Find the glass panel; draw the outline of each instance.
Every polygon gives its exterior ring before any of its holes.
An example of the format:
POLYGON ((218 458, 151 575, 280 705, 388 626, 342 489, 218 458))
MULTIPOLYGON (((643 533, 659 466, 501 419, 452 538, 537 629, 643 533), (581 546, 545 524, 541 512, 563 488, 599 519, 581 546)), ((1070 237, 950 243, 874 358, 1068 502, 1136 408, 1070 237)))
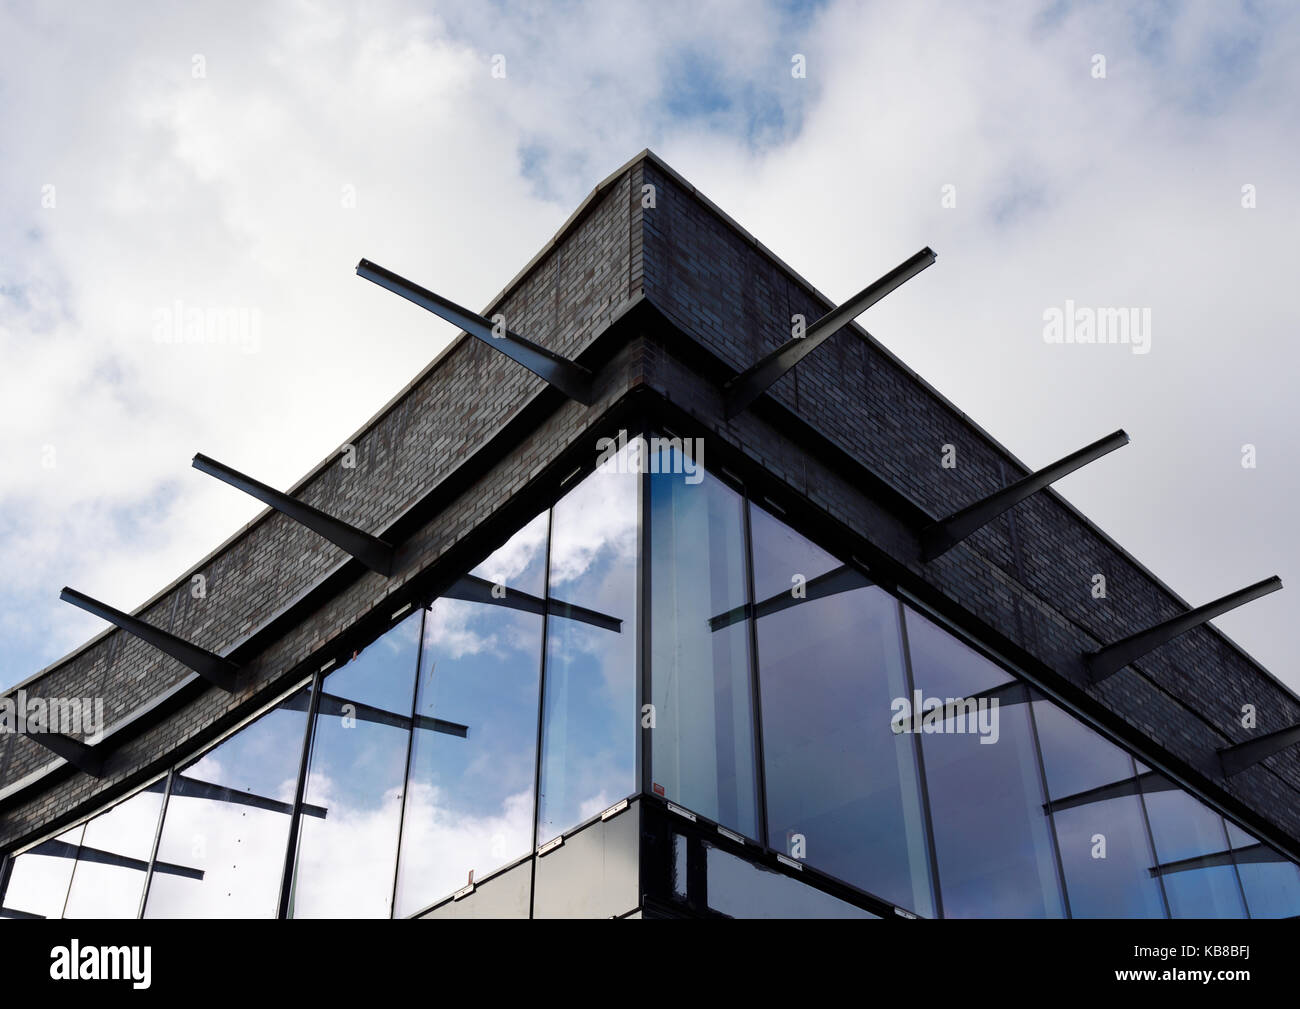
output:
POLYGON ((541 844, 635 791, 637 714, 636 647, 638 476, 628 471, 628 449, 623 449, 605 469, 594 472, 555 505, 553 515, 549 589, 553 600, 548 626, 538 837, 541 844), (561 616, 563 603, 594 611, 591 619, 561 616), (616 627, 590 620, 619 621, 616 627))
MULTIPOLYGON (((1143 781, 1144 798, 1157 856, 1162 866, 1199 856, 1224 852, 1229 848, 1222 817, 1176 786, 1155 791, 1151 779, 1143 781)), ((1171 916, 1177 918, 1245 918, 1245 909, 1233 865, 1225 865, 1164 873, 1162 878, 1171 916)), ((1167 779, 1156 775, 1154 782, 1167 784, 1167 779)))
POLYGON ((417 608, 344 664, 331 671, 324 680, 324 693, 352 703, 369 706, 409 716, 413 702, 413 689, 419 643, 421 610, 417 608))
POLYGON ((15 858, 3 899, 4 910, 53 919, 62 918, 78 849, 84 829, 82 823, 49 841, 37 845, 15 858))
POLYGON ((750 512, 753 565, 756 601, 791 593, 797 574, 806 582, 842 566, 840 561, 796 532, 789 526, 759 507, 752 506, 750 512))
POLYGON ((473 570, 471 575, 541 598, 545 591, 546 544, 549 512, 542 512, 473 570))
POLYGON ((1225 820, 1229 839, 1233 850, 1239 879, 1243 889, 1249 914, 1253 918, 1276 918, 1300 916, 1300 867, 1293 863, 1233 822, 1225 820))
POLYGON ((766 584, 789 597, 791 605, 769 606, 756 624, 768 816, 768 844, 837 877, 920 914, 933 915, 915 752, 912 737, 888 731, 892 699, 906 695, 897 603, 883 591, 845 570, 846 589, 819 597, 795 598, 793 576, 823 569, 821 552, 788 529, 780 529, 752 507, 755 557, 768 557, 766 584), (771 549, 759 539, 776 530, 778 547, 771 549))
POLYGON ((1251 846, 1260 843, 1259 840, 1234 823, 1230 821, 1225 820, 1230 844, 1234 848, 1238 848, 1251 846))
POLYGON ((273 917, 277 914, 292 808, 296 790, 310 690, 305 688, 236 733, 175 775, 165 814, 158 859, 178 867, 176 872, 154 872, 146 905, 146 917, 273 917))
POLYGON ((875 915, 785 875, 753 864, 706 843, 707 859, 707 891, 709 908, 734 918, 753 919, 874 919, 875 915))
POLYGON ((1062 917, 1064 912, 1029 712, 1026 689, 999 667, 912 610, 905 607, 909 650, 913 672, 914 693, 903 714, 915 720, 917 706, 925 713, 920 728, 941 890, 945 917, 1062 917), (983 700, 975 695, 1008 684, 1015 686, 983 700))
MULTIPOLYGON (((1089 803, 1058 811, 1053 814, 1072 918, 1165 918, 1165 907, 1159 880, 1149 873, 1154 861, 1140 798, 1134 794, 1089 803)), ((1131 761, 1126 778, 1133 777, 1131 761)))
POLYGON ((472 874, 476 880, 531 850, 542 628, 542 616, 501 606, 444 599, 436 601, 426 617, 415 734, 403 831, 396 914, 407 917, 464 887, 472 874), (464 737, 447 731, 446 722, 467 727, 464 737))
POLYGON ((1251 918, 1280 918, 1300 915, 1300 868, 1265 846, 1263 852, 1255 850, 1238 853, 1237 868, 1251 918), (1277 860, 1252 861, 1260 857, 1277 860))
POLYGON ((658 472, 651 477, 651 684, 655 715, 651 767, 656 792, 752 838, 759 837, 749 658, 749 625, 744 608, 747 599, 742 498, 707 473, 701 482, 688 483, 677 449, 660 452, 658 472))
POLYGON ((1059 799, 1132 777, 1132 762, 1128 754, 1051 701, 1036 695, 1033 709, 1049 792, 1052 798, 1059 799))
POLYGON ((138 913, 162 803, 162 791, 160 782, 157 789, 142 791, 87 822, 82 841, 82 851, 75 865, 64 918, 136 918, 138 913), (88 849, 94 849, 95 855, 88 858, 88 849))
POLYGON ((326 676, 314 733, 304 803, 327 811, 324 817, 303 815, 300 822, 292 908, 292 917, 386 917, 390 915, 422 613, 418 608, 347 664, 326 676))

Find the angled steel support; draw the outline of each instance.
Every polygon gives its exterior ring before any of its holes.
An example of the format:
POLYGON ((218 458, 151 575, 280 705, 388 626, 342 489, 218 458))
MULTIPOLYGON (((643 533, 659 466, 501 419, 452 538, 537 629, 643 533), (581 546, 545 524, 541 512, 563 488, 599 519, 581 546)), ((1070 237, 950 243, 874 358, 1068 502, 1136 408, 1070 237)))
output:
POLYGON ((1225 777, 1230 777, 1291 746, 1300 743, 1300 725, 1294 725, 1265 735, 1258 738, 1219 749, 1218 754, 1225 777))
POLYGON ((202 454, 195 454, 192 464, 195 468, 245 492, 317 533, 366 565, 369 569, 385 576, 391 575, 396 552, 392 545, 285 493, 276 490, 202 454))
POLYGON ((737 415, 813 350, 872 305, 934 263, 937 255, 928 246, 865 288, 847 301, 812 323, 801 337, 792 337, 788 342, 724 384, 725 412, 727 419, 737 415))
POLYGON ((1174 790, 1178 787, 1166 777, 1158 772, 1146 771, 1135 777, 1126 778, 1116 782, 1099 786, 1045 803, 1044 810, 1050 814, 1123 796, 1174 790))
POLYGON ((580 403, 590 405, 592 401, 592 373, 587 369, 509 330, 497 334, 491 321, 368 260, 362 259, 355 268, 358 275, 391 291, 448 321, 512 359, 580 403))
MULTIPOLYGON (((872 585, 872 581, 858 569, 845 565, 841 566, 807 580, 804 586, 804 595, 797 597, 793 596, 793 586, 753 605, 753 612, 756 619, 776 613, 796 605, 872 585)), ((750 613, 750 606, 746 603, 708 619, 710 630, 716 632, 746 619, 750 613)))
POLYGON ((418 728, 464 738, 468 736, 468 727, 462 724, 418 714, 414 718, 371 705, 322 692, 318 710, 319 714, 351 718, 376 724, 381 724, 403 729, 418 728))
POLYGON ((923 560, 931 561, 1012 507, 1066 475, 1128 443, 1130 438, 1123 430, 1119 430, 996 492, 922 529, 920 534, 923 560))
POLYGON ((495 583, 474 575, 464 575, 443 593, 442 597, 499 606, 536 614, 549 613, 615 632, 620 634, 622 620, 604 613, 561 601, 553 597, 548 601, 514 588, 507 588, 504 596, 494 596, 495 583))
MULTIPOLYGON (((408 716, 332 694, 321 692, 317 709, 318 714, 337 717, 351 717, 357 720, 386 725, 402 729, 418 728, 464 738, 468 736, 468 727, 462 724, 418 714, 414 719, 408 716)), ((310 697, 305 693, 280 704, 282 709, 310 711, 310 697)), ((304 812, 310 807, 304 806, 304 812)))
MULTIPOLYGON (((293 804, 203 781, 178 774, 175 778, 172 794, 178 796, 201 798, 287 814, 293 814, 293 804)), ((327 810, 322 807, 303 804, 302 810, 303 814, 324 819, 327 815, 327 810)))
POLYGON ((1091 683, 1098 683, 1159 646, 1221 614, 1252 600, 1282 588, 1280 577, 1274 576, 1165 621, 1094 651, 1084 653, 1083 658, 1091 683))
POLYGON ((136 617, 111 607, 71 588, 63 587, 60 599, 105 619, 176 659, 213 684, 228 692, 233 691, 238 667, 235 663, 186 641, 168 632, 155 627, 136 617))
POLYGON ((1203 868, 1234 864, 1246 864, 1289 863, 1288 859, 1262 843, 1183 859, 1149 868, 1149 874, 1153 877, 1203 868))
MULTIPOLYGON (((134 858, 99 849, 52 839, 30 849, 28 853, 52 857, 63 858, 143 871, 148 871, 149 860, 134 858)), ((156 872, 199 880, 204 879, 204 871, 195 868, 159 861, 155 865, 156 872)))
POLYGON ((38 743, 79 770, 95 778, 101 778, 103 774, 103 756, 93 747, 81 741, 57 732, 26 732, 27 737, 38 743))

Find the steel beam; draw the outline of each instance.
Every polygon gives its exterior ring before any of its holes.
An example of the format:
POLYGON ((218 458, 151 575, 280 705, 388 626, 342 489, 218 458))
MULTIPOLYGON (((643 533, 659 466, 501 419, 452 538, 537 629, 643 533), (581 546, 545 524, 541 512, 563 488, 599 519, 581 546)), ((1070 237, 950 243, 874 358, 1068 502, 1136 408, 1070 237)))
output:
POLYGON ((920 534, 923 560, 931 561, 1012 507, 1066 475, 1128 443, 1130 438, 1123 430, 1119 430, 1002 489, 922 529, 920 534))
POLYGON ((103 778, 103 756, 92 746, 63 734, 55 732, 32 732, 25 735, 86 774, 96 778, 103 778))
POLYGON ((621 634, 622 619, 553 598, 546 600, 514 588, 506 588, 506 595, 499 597, 492 594, 497 584, 474 575, 464 575, 446 590, 441 597, 504 607, 540 615, 545 612, 621 634))
POLYGON ((195 468, 245 492, 320 535, 364 564, 369 569, 385 576, 391 576, 397 551, 391 544, 328 514, 313 506, 251 478, 202 454, 195 454, 192 464, 195 468))
POLYGON ((793 337, 779 348, 765 356, 747 370, 729 380, 723 387, 726 417, 731 418, 741 412, 801 360, 844 326, 895 289, 933 264, 938 257, 928 246, 807 327, 803 337, 793 337))
POLYGON ((229 692, 233 692, 238 665, 226 659, 145 622, 136 617, 111 607, 71 588, 64 587, 60 595, 61 599, 108 621, 176 659, 211 683, 229 692))
MULTIPOLYGON (((847 565, 843 565, 807 580, 804 585, 805 595, 798 597, 793 596, 794 586, 757 603, 753 608, 753 615, 758 619, 803 603, 872 585, 872 581, 858 569, 847 565)), ((710 630, 716 632, 748 618, 750 614, 750 606, 746 603, 708 619, 710 630)))
POLYGON ((1300 725, 1295 725, 1290 727, 1275 731, 1258 738, 1222 748, 1217 751, 1225 778, 1238 774, 1268 757, 1300 742, 1300 725))
POLYGON ((1221 614, 1259 597, 1281 589, 1282 583, 1279 577, 1274 576, 1196 608, 1094 651, 1084 653, 1083 658, 1091 683, 1098 683, 1163 644, 1221 614))
POLYGON ((592 373, 587 369, 507 329, 498 335, 493 323, 480 315, 363 258, 355 268, 358 275, 391 291, 448 321, 512 359, 585 406, 592 403, 592 373))

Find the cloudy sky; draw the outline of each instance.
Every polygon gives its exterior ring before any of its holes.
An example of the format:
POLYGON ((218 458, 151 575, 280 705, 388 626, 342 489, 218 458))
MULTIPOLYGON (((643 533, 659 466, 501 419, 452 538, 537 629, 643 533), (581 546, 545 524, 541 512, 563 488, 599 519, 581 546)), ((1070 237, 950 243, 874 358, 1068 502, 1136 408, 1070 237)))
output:
MULTIPOLYGON (((258 513, 260 505, 188 466, 197 450, 285 488, 336 448, 447 344, 452 328, 353 275, 364 255, 472 306, 482 306, 530 258, 601 178, 648 145, 830 297, 842 299, 928 243, 939 263, 862 318, 873 334, 1027 463, 1038 467, 1122 425, 1133 445, 1061 482, 1059 489, 1194 605, 1276 572, 1294 584, 1300 556, 1295 528, 1297 380, 1296 234, 1300 232, 1300 11, 1287 4, 882 3, 386 3, 0 3, 0 688, 26 677, 101 629, 102 623, 56 599, 64 583, 131 610, 258 513), (1150 309, 1150 348, 1046 344, 1044 312, 1075 305, 1150 309), (224 340, 201 344, 170 341, 189 310, 225 313, 224 340)), ((1217 622, 1285 682, 1297 688, 1295 585, 1217 622)))

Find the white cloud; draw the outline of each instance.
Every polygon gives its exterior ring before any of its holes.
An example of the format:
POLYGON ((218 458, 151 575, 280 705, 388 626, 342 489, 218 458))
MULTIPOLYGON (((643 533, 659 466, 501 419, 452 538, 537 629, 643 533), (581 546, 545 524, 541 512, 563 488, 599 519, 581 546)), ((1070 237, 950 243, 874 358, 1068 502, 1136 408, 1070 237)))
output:
MULTIPOLYGON (((479 307, 547 240, 593 183, 648 144, 829 295, 845 296, 927 243, 940 252, 939 264, 863 317, 872 332, 1032 465, 1045 463, 1123 424, 1135 444, 1063 482, 1062 491, 1195 604, 1277 570, 1287 578, 1300 556, 1284 505, 1300 494, 1294 456, 1296 321, 1289 271, 1300 206, 1292 184, 1300 122, 1297 14, 1286 8, 1202 4, 1128 14, 1116 8, 829 4, 810 14, 732 3, 629 10, 598 4, 524 11, 506 22, 492 5, 463 5, 432 15, 414 4, 296 4, 252 7, 233 18, 223 5, 4 8, 0 109, 6 155, 0 167, 0 354, 0 536, 1 684, 17 681, 103 627, 56 600, 65 582, 127 609, 144 600, 258 512, 254 502, 187 467, 197 450, 285 487, 337 446, 443 347, 453 329, 352 275, 363 255, 479 307), (1043 345, 1042 310, 1065 300, 1152 308, 1152 353, 1043 345), (154 343, 155 313, 176 303, 198 308, 257 311, 261 349, 154 343), (791 52, 807 54, 808 79, 789 77, 791 52), (1259 469, 1240 468, 1242 443, 1258 445, 1259 469), (1242 184, 1257 186, 1258 209, 1240 208, 1242 184), (507 79, 490 78, 492 54, 507 55, 507 79), (941 185, 957 186, 957 209, 939 207, 941 185), (1108 56, 1106 80, 1088 75, 1096 52, 1108 56), (42 208, 42 186, 56 186, 57 207, 42 208), (191 77, 194 54, 205 57, 206 78, 191 77), (340 206, 345 186, 355 186, 356 209, 340 206)), ((1217 621, 1294 687, 1285 597, 1274 596, 1217 621)))

